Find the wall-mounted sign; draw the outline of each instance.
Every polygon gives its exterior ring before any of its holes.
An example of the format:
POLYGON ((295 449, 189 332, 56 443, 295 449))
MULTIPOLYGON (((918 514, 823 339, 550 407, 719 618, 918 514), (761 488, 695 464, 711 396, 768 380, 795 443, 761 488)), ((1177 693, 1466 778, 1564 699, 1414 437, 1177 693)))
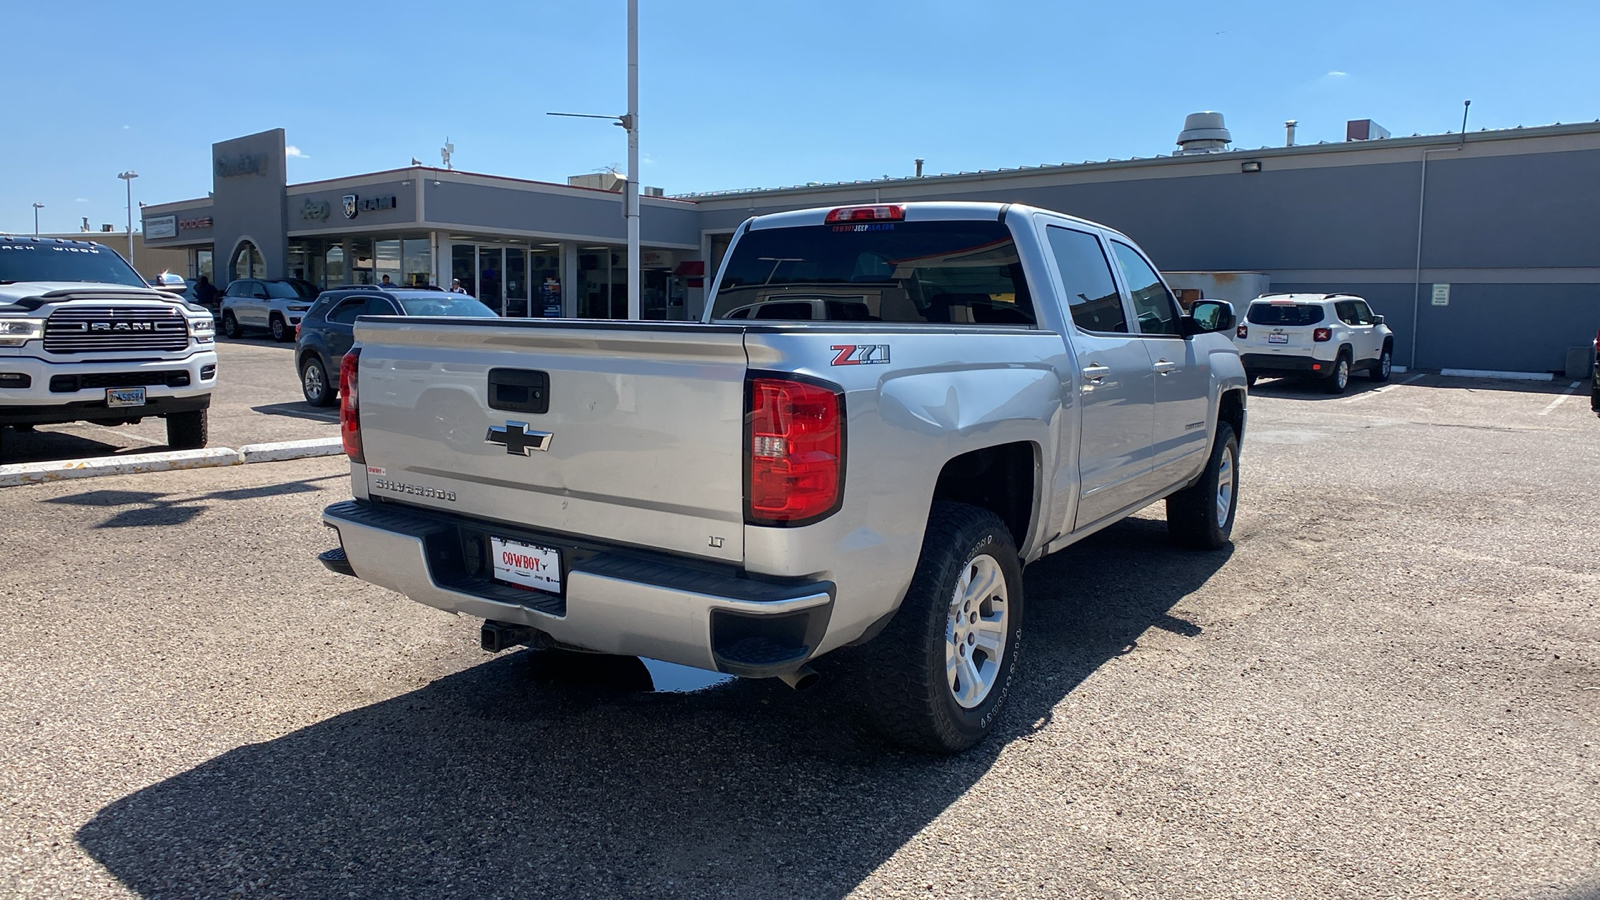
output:
POLYGON ((158 239, 175 237, 177 233, 177 219, 175 215, 169 215, 144 219, 144 234, 146 239, 158 239))
POLYGON ((239 154, 232 156, 218 156, 215 161, 215 172, 218 177, 230 177, 254 174, 259 175, 265 175, 267 171, 267 158, 265 154, 239 154))
POLYGON ((331 207, 328 202, 315 200, 308 198, 302 208, 301 213, 303 219, 313 221, 326 220, 331 213, 331 207))
POLYGON ((180 230, 195 230, 209 228, 213 226, 213 221, 210 216, 179 220, 177 224, 180 230))
POLYGON ((1450 302, 1450 283, 1434 283, 1432 286, 1432 306, 1448 306, 1450 302))
POLYGON ((376 197, 362 198, 355 194, 348 194, 343 196, 341 200, 346 218, 354 219, 361 212, 377 211, 397 208, 397 198, 394 194, 376 197))

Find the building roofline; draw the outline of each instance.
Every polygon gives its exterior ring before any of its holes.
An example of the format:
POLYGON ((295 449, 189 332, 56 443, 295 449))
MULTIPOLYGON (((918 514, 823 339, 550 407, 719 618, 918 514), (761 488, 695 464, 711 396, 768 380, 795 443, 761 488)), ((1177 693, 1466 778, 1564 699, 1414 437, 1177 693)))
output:
MULTIPOLYGON (((577 185, 443 168, 431 166, 409 166, 393 169, 290 184, 286 187, 293 189, 371 178, 388 175, 405 175, 411 173, 429 173, 426 177, 457 176, 469 179, 479 179, 555 188, 571 191, 595 193, 611 196, 619 196, 622 192, 577 185)), ((654 200, 694 205, 694 201, 674 197, 641 195, 641 201, 654 200)))
MULTIPOLYGON (((703 201, 790 195, 811 192, 936 183, 953 184, 991 180, 997 175, 1012 176, 1068 171, 1102 171, 1115 169, 1172 166, 1235 159, 1264 159, 1455 144, 1463 140, 1459 133, 1446 132, 1441 134, 1257 148, 1253 149, 1235 148, 1219 152, 1181 155, 1174 153, 1151 157, 1011 167, 952 173, 792 185, 774 188, 752 188, 678 194, 671 199, 703 201)), ((1466 133, 1465 142, 1471 144, 1536 137, 1600 133, 1600 119, 1593 122, 1487 130, 1466 133)))

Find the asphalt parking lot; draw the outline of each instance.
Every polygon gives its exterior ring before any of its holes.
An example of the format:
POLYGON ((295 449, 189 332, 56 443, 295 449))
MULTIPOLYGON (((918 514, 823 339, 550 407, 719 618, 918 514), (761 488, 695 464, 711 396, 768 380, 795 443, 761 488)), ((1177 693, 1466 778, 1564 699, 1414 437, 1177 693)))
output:
MULTIPOLYGON (((729 682, 691 693, 621 690, 596 671, 564 671, 523 650, 490 658, 476 649, 477 626, 323 570, 312 558, 333 539, 316 521, 322 505, 347 497, 347 466, 337 458, 31 485, 0 490, 5 575, 0 590, 0 895, 24 897, 718 896, 735 897, 1600 897, 1600 422, 1566 381, 1543 385, 1400 375, 1335 398, 1295 384, 1263 380, 1252 393, 1234 545, 1218 554, 1174 550, 1154 509, 1030 567, 1022 678, 996 736, 960 758, 930 759, 884 748, 840 716, 847 666, 825 666, 818 688, 798 694, 773 682, 729 682)), ((231 386, 227 408, 273 407, 294 385, 283 346, 224 347, 230 376, 259 363, 274 387, 231 386)), ((234 439, 213 419, 216 442, 326 436, 323 422, 254 415, 313 432, 234 439)))
MULTIPOLYGON (((338 413, 336 408, 315 409, 304 402, 295 370, 293 343, 279 344, 261 336, 232 341, 218 334, 217 344, 219 376, 209 415, 210 445, 238 447, 244 444, 338 436, 338 413)), ((91 423, 40 426, 32 433, 6 432, 0 462, 5 464, 120 455, 166 449, 165 421, 154 417, 130 426, 108 426, 91 423)))

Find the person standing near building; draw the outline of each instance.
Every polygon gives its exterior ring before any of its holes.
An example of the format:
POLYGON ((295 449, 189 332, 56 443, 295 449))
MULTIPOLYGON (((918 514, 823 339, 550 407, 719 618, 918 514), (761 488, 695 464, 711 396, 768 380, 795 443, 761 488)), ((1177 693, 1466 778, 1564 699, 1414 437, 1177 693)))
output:
POLYGON ((212 285, 206 275, 199 275, 194 288, 194 293, 197 301, 203 306, 213 306, 217 303, 218 289, 212 285))

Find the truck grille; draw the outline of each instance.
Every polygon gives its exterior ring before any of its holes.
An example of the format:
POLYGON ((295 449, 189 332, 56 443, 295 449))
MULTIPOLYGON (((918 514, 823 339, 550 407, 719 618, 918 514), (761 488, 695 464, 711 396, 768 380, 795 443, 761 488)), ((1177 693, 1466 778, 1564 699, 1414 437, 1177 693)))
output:
POLYGON ((48 352, 65 354, 95 352, 148 351, 165 352, 178 351, 187 348, 189 339, 186 321, 177 310, 166 306, 98 306, 63 309, 51 315, 46 322, 43 348, 48 352))
POLYGON ((148 386, 184 387, 190 385, 190 376, 187 370, 171 370, 167 371, 146 371, 115 373, 99 373, 79 375, 63 375, 53 376, 50 381, 50 391, 57 393, 66 393, 80 390, 148 386))

